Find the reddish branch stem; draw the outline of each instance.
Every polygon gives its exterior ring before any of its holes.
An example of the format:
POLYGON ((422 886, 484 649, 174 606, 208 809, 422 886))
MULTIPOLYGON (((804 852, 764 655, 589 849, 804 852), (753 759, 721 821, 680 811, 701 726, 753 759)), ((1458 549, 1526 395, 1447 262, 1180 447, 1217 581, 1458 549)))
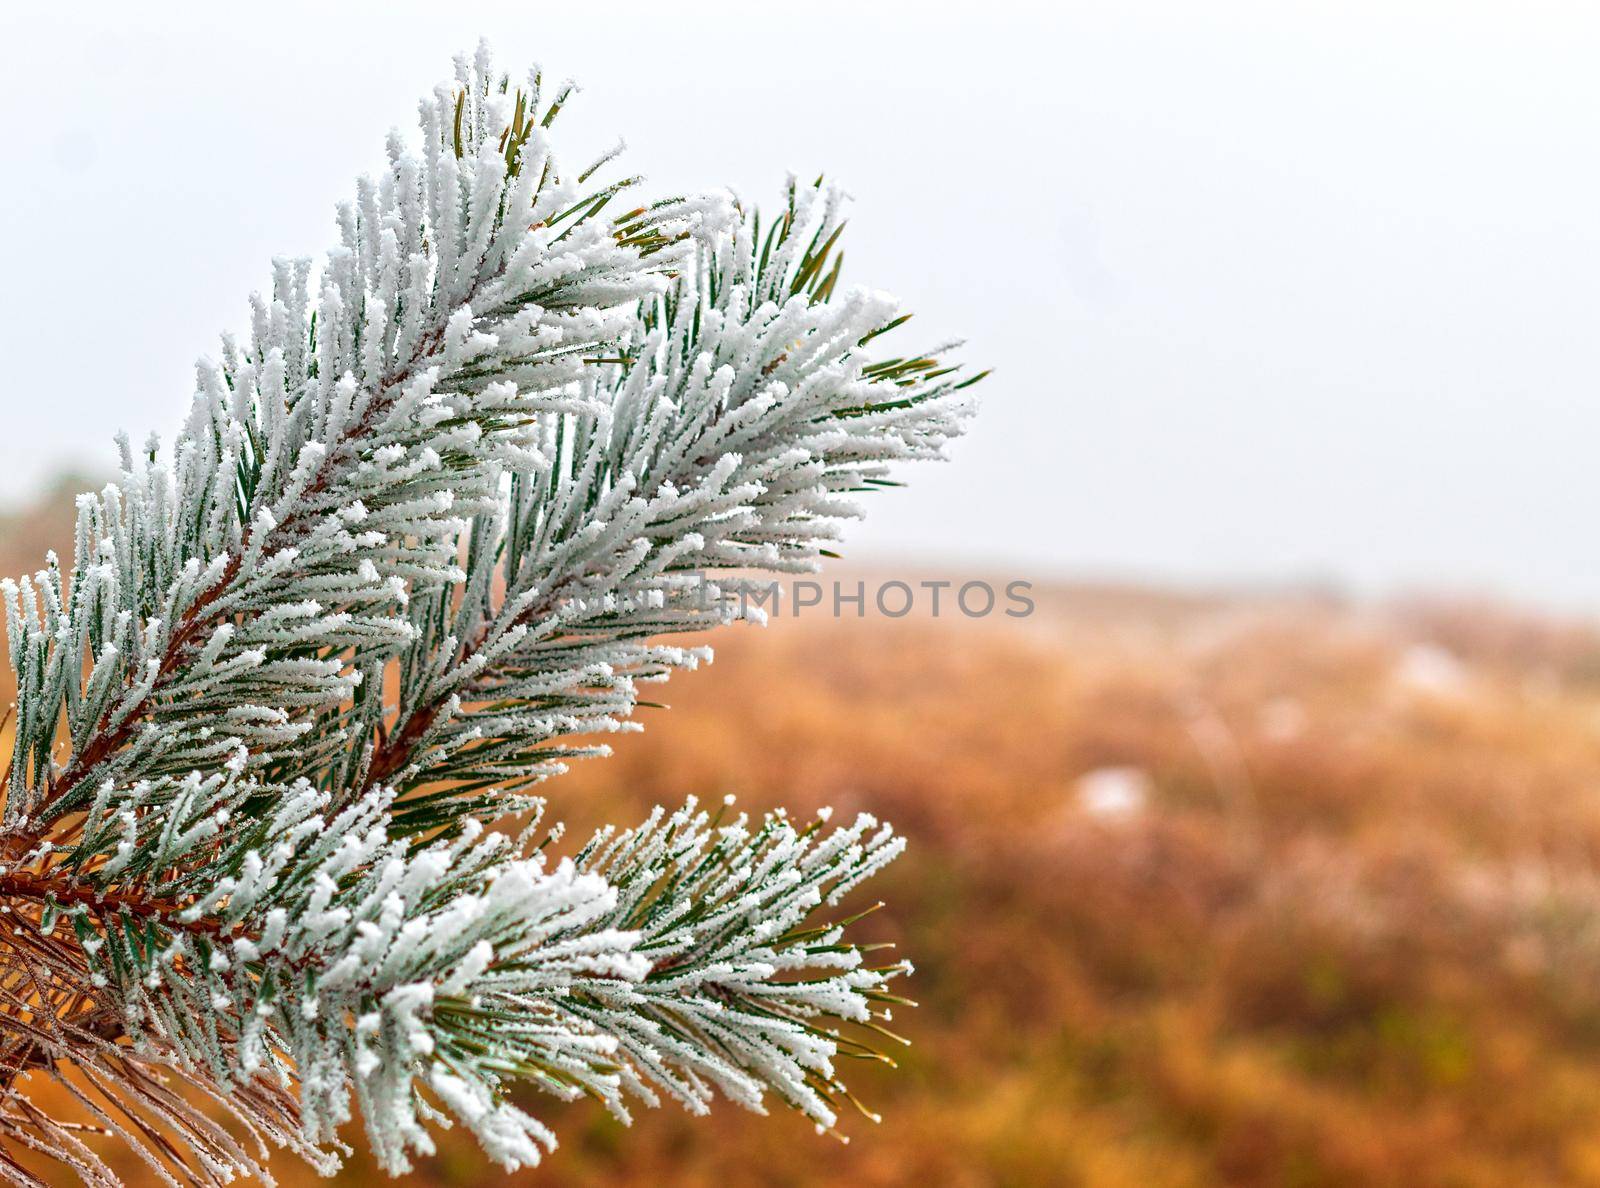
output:
POLYGON ((156 921, 173 928, 219 935, 224 931, 223 925, 205 920, 179 924, 174 917, 190 905, 184 902, 146 895, 130 890, 99 891, 82 883, 56 875, 24 871, 14 871, 0 875, 0 899, 21 899, 42 904, 52 900, 65 907, 85 905, 98 914, 125 913, 156 921))

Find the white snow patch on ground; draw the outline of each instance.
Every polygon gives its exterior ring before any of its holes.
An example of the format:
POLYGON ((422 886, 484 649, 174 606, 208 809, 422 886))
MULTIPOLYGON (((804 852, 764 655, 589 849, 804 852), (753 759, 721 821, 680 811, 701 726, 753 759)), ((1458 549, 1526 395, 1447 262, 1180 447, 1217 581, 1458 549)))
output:
POLYGON ((1076 784, 1078 800, 1082 808, 1090 814, 1104 818, 1121 818, 1140 812, 1149 801, 1153 788, 1151 779, 1141 768, 1123 766, 1101 768, 1086 773, 1079 778, 1076 784))
POLYGON ((1458 697, 1469 691, 1470 675, 1465 665, 1446 649, 1432 644, 1416 644, 1406 648, 1393 669, 1392 678, 1397 687, 1408 692, 1444 697, 1458 697))

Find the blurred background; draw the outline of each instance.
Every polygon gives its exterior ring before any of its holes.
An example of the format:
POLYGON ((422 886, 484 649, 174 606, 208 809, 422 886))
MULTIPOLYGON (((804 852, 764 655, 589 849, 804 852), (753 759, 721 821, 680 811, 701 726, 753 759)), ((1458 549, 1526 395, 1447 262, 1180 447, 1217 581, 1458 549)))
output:
MULTIPOLYGON (((675 679, 646 733, 549 787, 553 813, 581 829, 663 799, 737 792, 746 808, 870 810, 894 821, 913 846, 876 889, 890 905, 862 925, 917 962, 900 1070, 856 1077, 883 1124, 853 1119, 845 1146, 792 1118, 649 1112, 628 1132, 587 1106, 547 1108, 564 1145, 526 1184, 1600 1185, 1600 537, 1588 528, 1600 500, 1599 437, 1600 11, 1578 3, 872 5, 510 5, 36 6, 0 17, 0 91, 11 114, 0 206, 10 284, 0 289, 6 428, 0 447, 0 572, 21 573, 66 539, 72 492, 110 473, 113 430, 170 432, 192 387, 192 358, 246 323, 244 301, 275 254, 318 254, 334 239, 332 208, 458 51, 487 35, 512 71, 536 60, 586 86, 557 129, 568 158, 590 158, 624 135, 652 194, 728 185, 758 204, 792 171, 837 176, 855 196, 845 277, 901 294, 926 344, 964 335, 973 362, 998 368, 952 465, 919 469, 850 533, 841 580, 1032 581, 1029 618, 810 613, 723 634, 713 667, 675 679)), ((463 1138, 417 1173, 423 1185, 507 1183, 463 1138)))

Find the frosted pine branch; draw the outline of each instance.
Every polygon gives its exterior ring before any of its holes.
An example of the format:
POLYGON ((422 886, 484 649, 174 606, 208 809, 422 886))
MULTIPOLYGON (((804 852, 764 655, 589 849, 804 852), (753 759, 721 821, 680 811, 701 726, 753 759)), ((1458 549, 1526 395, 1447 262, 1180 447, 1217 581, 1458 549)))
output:
POLYGON ((781 817, 716 825, 692 805, 615 838, 603 832, 574 860, 548 864, 527 830, 517 840, 468 822, 455 839, 416 849, 393 837, 384 795, 373 795, 329 818, 326 794, 306 785, 264 790, 234 764, 223 773, 96 796, 79 842, 66 852, 36 854, 0 879, 5 895, 40 908, 17 921, 42 942, 60 934, 76 939, 72 971, 59 974, 76 994, 116 1004, 115 1025, 136 1052, 224 1095, 257 1092, 261 1081, 298 1093, 297 1146, 320 1166, 332 1166, 330 1146, 358 1103, 374 1154, 393 1173, 435 1149, 427 1125, 441 1106, 477 1134, 487 1153, 509 1170, 537 1163, 556 1140, 548 1128, 504 1098, 509 1083, 520 1080, 564 1098, 592 1095, 625 1120, 627 1094, 658 1105, 660 1091, 703 1113, 716 1090, 755 1110, 768 1090, 828 1127, 841 1086, 832 1063, 841 1045, 866 1051, 862 1037, 840 1036, 853 1025, 872 1026, 874 1004, 896 1000, 882 989, 904 966, 869 969, 837 921, 809 922, 900 851, 900 840, 865 817, 847 830, 797 832, 781 817), (247 811, 263 798, 277 806, 269 815, 247 811))
POLYGON ((968 377, 929 354, 880 357, 877 341, 906 319, 873 290, 839 292, 841 195, 792 182, 776 220, 727 198, 668 200, 610 213, 636 179, 594 180, 613 153, 574 173, 557 162, 548 128, 571 91, 497 75, 483 50, 420 106, 421 149, 391 134, 386 169, 338 212, 339 243, 322 266, 280 261, 246 335, 200 363, 190 416, 172 446, 123 444, 120 481, 79 501, 73 560, 3 586, 17 697, 0 858, 0 1181, 43 1184, 27 1159, 46 1155, 91 1185, 117 1182, 78 1123, 46 1114, 26 1096, 33 1077, 55 1078, 88 1126, 119 1137, 165 1182, 211 1184, 265 1171, 272 1150, 285 1147, 329 1171, 357 1117, 381 1166, 398 1174, 432 1151, 434 1126, 454 1117, 507 1169, 538 1163, 557 1138, 512 1091, 593 1097, 618 1116, 670 1099, 699 1114, 719 1095, 755 1110, 779 1101, 829 1130, 849 1095, 836 1066, 841 1055, 882 1059, 894 979, 909 968, 847 938, 839 900, 901 851, 901 840, 866 816, 842 829, 711 815, 690 804, 560 858, 527 790, 630 723, 639 685, 707 657, 660 638, 739 618, 741 574, 811 570, 893 462, 938 457, 967 414, 968 377), (534 823, 505 833, 506 814, 531 809, 534 823))
POLYGON ((457 538, 473 517, 497 507, 500 469, 538 463, 542 421, 581 406, 584 357, 612 352, 631 324, 630 304, 660 289, 673 260, 668 237, 701 221, 700 203, 667 203, 620 225, 600 214, 613 189, 587 190, 555 163, 544 127, 539 77, 516 93, 492 84, 483 62, 422 106, 423 155, 390 138, 390 169, 340 210, 341 245, 330 253, 313 307, 307 263, 278 263, 270 298, 255 299, 249 346, 225 341, 221 362, 202 361, 187 428, 165 460, 154 441, 137 460, 124 438, 122 483, 80 503, 71 590, 55 561, 33 579, 5 586, 20 704, 5 824, 52 818, 81 804, 87 783, 183 771, 247 745, 255 762, 292 746, 316 716, 360 696, 363 675, 409 642, 415 629, 396 612, 412 596, 457 582, 457 538), (57 721, 65 720, 71 748, 64 763, 52 759, 57 721))
POLYGON ((844 921, 812 919, 900 854, 904 841, 865 814, 849 827, 822 833, 822 821, 799 831, 779 813, 752 829, 743 816, 729 825, 711 819, 692 802, 673 815, 658 809, 644 825, 614 838, 604 830, 579 857, 582 869, 604 874, 619 896, 606 918, 615 926, 638 930, 635 953, 650 957, 649 974, 628 982, 584 978, 576 1011, 619 1040, 630 1085, 653 1105, 657 1086, 695 1113, 705 1113, 716 1090, 760 1113, 768 1090, 824 1128, 834 1127, 838 1096, 849 1096, 832 1063, 840 1049, 889 1060, 849 1024, 887 1035, 875 1022, 875 1007, 905 1001, 885 990, 890 980, 910 969, 903 961, 872 968, 862 947, 842 941, 844 921))
MULTIPOLYGON (((905 320, 887 294, 855 289, 837 299, 840 193, 791 181, 784 211, 764 232, 756 211, 698 229, 684 273, 661 296, 645 301, 620 360, 585 372, 581 408, 545 421, 541 452, 549 462, 508 480, 509 499, 472 526, 463 599, 441 590, 412 603, 415 637, 403 661, 399 719, 365 757, 345 759, 340 777, 362 787, 381 780, 416 788, 454 780, 478 812, 503 812, 505 793, 560 772, 565 758, 600 750, 550 744, 567 736, 628 729, 638 684, 700 662, 708 653, 654 643, 660 635, 724 624, 747 608, 737 571, 805 572, 816 568, 844 521, 861 513, 852 496, 885 483, 891 461, 937 458, 970 411, 966 390, 976 380, 930 355, 881 359, 867 353, 871 340, 905 320)), ((396 815, 425 827, 439 822, 438 798, 398 806, 396 815)), ((350 725, 341 719, 335 737, 342 745, 350 725)), ((376 734, 382 724, 371 718, 359 725, 376 734)))

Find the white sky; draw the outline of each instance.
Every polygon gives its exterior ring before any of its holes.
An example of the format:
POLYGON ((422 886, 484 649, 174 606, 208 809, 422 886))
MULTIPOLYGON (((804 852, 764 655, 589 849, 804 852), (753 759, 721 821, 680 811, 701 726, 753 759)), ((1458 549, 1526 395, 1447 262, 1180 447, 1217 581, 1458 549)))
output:
POLYGON ((244 318, 272 254, 320 254, 333 240, 332 210, 356 172, 376 167, 390 125, 411 127, 415 98, 449 72, 448 56, 486 34, 515 73, 534 59, 586 86, 559 129, 570 159, 628 138, 628 163, 663 193, 728 183, 750 198, 774 194, 786 170, 840 176, 856 196, 845 278, 895 290, 918 312, 912 346, 962 333, 973 361, 996 366, 983 414, 949 466, 916 472, 912 490, 876 498, 848 553, 999 565, 1017 576, 1110 575, 1210 581, 1328 577, 1364 590, 1467 588, 1577 607, 1600 607, 1600 374, 1600 21, 1593 6, 1528 3, 961 5, 871 2, 790 4, 333 4, 228 6, 31 5, 0 18, 0 98, 7 116, 0 218, 6 261, 0 295, 1 498, 18 498, 62 462, 110 468, 113 429, 172 431, 192 391, 191 360, 244 318))

